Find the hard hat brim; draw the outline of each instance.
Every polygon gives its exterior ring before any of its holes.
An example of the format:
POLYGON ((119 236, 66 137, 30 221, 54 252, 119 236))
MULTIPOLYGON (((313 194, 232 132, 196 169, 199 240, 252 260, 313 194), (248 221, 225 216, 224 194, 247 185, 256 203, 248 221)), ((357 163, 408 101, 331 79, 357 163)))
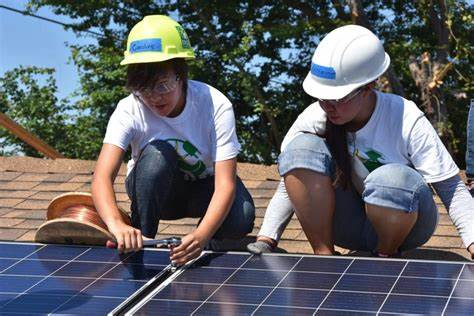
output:
POLYGON ((362 81, 355 83, 345 85, 333 86, 335 85, 326 84, 321 81, 316 80, 314 76, 309 72, 303 82, 303 88, 306 93, 311 96, 315 98, 326 100, 334 100, 343 98, 351 92, 358 88, 375 80, 383 74, 388 68, 390 64, 390 59, 389 55, 385 52, 385 58, 384 62, 378 70, 371 76, 362 81))
POLYGON ((190 53, 182 53, 170 55, 166 54, 159 56, 155 53, 147 55, 146 53, 141 53, 143 54, 137 54, 126 56, 120 63, 120 65, 124 65, 142 63, 146 63, 161 62, 172 59, 177 58, 183 58, 187 60, 195 59, 195 58, 194 54, 190 53))

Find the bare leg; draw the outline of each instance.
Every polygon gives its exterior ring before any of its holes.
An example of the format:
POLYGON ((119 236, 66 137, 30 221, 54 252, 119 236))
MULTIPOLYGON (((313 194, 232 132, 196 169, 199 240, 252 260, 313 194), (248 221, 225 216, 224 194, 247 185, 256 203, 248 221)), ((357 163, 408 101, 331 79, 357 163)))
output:
POLYGON ((378 237, 377 251, 382 254, 391 255, 397 252, 399 248, 402 244, 415 224, 418 217, 418 212, 407 213, 403 211, 393 209, 370 204, 366 204, 366 213, 376 232, 378 237))
POLYGON ((305 169, 294 169, 286 174, 284 178, 286 188, 298 218, 315 254, 334 254, 334 244, 332 232, 333 217, 335 206, 335 195, 330 177, 305 169))

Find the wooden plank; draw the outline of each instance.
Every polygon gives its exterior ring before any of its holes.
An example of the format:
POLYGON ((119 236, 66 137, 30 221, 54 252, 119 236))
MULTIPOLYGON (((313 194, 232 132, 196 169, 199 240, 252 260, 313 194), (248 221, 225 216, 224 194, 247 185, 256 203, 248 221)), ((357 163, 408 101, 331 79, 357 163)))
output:
POLYGON ((26 130, 18 124, 12 120, 6 115, 0 111, 0 125, 4 126, 8 130, 23 141, 31 146, 40 152, 47 157, 53 159, 61 158, 65 158, 62 154, 58 152, 52 147, 47 144, 39 138, 26 130))

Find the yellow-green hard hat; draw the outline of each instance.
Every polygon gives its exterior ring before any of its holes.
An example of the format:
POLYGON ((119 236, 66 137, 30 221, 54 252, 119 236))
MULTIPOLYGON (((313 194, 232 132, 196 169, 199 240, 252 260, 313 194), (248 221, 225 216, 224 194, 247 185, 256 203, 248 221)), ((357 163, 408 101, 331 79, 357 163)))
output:
POLYGON ((124 58, 120 64, 122 65, 138 63, 144 63, 159 62, 175 58, 193 59, 195 56, 188 37, 182 26, 168 16, 160 15, 145 16, 145 17, 133 27, 129 34, 127 44, 127 48, 124 54, 124 58))

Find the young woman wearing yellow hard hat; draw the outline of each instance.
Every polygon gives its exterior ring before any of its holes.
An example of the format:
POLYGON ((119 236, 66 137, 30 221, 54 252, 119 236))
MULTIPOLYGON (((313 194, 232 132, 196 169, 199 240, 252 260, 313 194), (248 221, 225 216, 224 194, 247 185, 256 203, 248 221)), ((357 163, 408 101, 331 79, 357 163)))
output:
POLYGON ((334 244, 349 249, 370 251, 379 256, 394 256, 405 250, 420 246, 432 236, 438 221, 438 212, 428 183, 434 187, 454 222, 468 251, 474 255, 474 202, 459 176, 459 170, 428 120, 414 103, 399 96, 375 90, 374 81, 385 72, 390 63, 390 57, 385 52, 379 39, 370 31, 360 26, 349 25, 332 30, 320 43, 313 56, 311 69, 303 83, 304 91, 317 99, 297 119, 282 142, 282 152, 279 157, 279 171, 283 179, 267 210, 257 242, 249 245, 248 249, 254 253, 270 252, 275 247, 282 232, 292 215, 294 209, 315 254, 334 254, 334 244))
POLYGON ((252 199, 242 182, 236 175, 236 157, 240 148, 236 135, 234 115, 231 102, 218 90, 204 83, 188 79, 186 60, 194 58, 194 53, 184 29, 176 22, 167 16, 156 15, 144 17, 130 32, 122 65, 127 65, 127 87, 132 93, 119 102, 109 121, 102 149, 97 162, 92 185, 92 194, 98 212, 116 239, 119 250, 126 252, 140 250, 144 237, 154 239, 160 219, 176 219, 186 217, 202 218, 196 229, 184 237, 180 245, 171 250, 171 260, 177 264, 182 264, 198 256, 211 240, 238 239, 252 231, 255 211, 252 199), (114 196, 113 182, 119 169, 125 152, 130 144, 132 153, 128 166, 126 189, 132 203, 132 227, 125 224, 120 216, 114 196))

